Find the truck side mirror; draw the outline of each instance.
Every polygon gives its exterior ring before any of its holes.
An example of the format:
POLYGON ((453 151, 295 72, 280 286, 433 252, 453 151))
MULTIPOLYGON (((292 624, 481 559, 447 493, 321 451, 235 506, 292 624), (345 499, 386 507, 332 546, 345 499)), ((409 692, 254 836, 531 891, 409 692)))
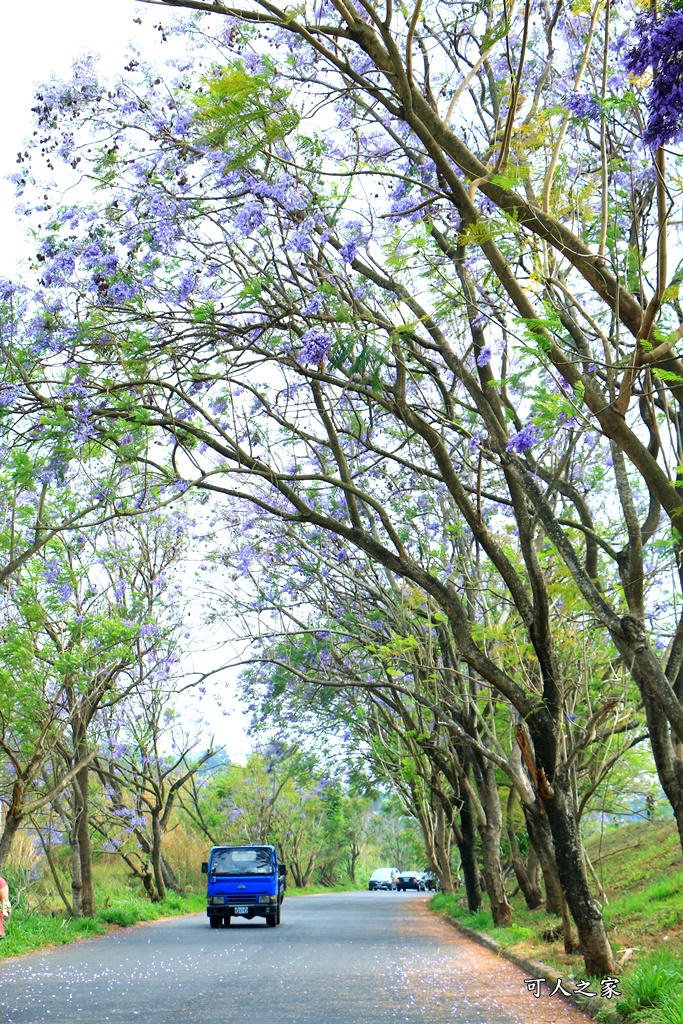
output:
POLYGON ((208 862, 202 862, 201 865, 201 873, 204 874, 208 874, 208 862))
POLYGON ((286 875, 286 865, 282 863, 278 863, 278 874, 282 876, 286 875))

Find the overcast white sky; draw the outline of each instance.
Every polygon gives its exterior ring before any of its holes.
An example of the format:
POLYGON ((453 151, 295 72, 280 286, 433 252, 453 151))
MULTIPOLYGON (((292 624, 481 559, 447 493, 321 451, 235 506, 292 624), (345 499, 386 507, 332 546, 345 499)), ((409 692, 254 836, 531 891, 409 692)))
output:
MULTIPOLYGON (((0 5, 0 94, 2 105, 2 130, 0 134, 0 276, 17 277, 17 262, 31 251, 21 224, 14 213, 15 200, 13 186, 4 179, 16 169, 16 157, 24 139, 32 133, 31 112, 35 85, 55 75, 68 76, 73 59, 84 53, 99 54, 105 70, 115 73, 124 68, 127 43, 132 39, 150 60, 158 50, 158 33, 151 27, 163 19, 166 24, 173 13, 127 0, 29 0, 5 0, 0 5), (135 18, 142 18, 142 26, 135 24, 135 18)), ((246 721, 233 694, 223 702, 230 712, 227 718, 208 697, 200 707, 217 742, 225 745, 229 757, 242 762, 251 745, 245 735, 246 721)), ((230 652, 218 651, 205 655, 197 649, 190 658, 193 668, 201 671, 216 668, 230 658, 230 652)), ((190 618, 198 624, 198 615, 194 610, 190 618)))

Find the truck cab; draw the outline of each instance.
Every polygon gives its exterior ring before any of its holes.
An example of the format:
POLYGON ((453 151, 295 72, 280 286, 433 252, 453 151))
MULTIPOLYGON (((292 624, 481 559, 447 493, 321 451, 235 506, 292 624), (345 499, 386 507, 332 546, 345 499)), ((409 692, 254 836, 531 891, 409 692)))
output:
POLYGON ((250 920, 256 917, 264 917, 268 926, 274 927, 280 924, 282 903, 285 887, 285 865, 278 862, 276 850, 273 845, 249 845, 245 846, 216 846, 212 848, 208 862, 202 862, 202 872, 208 874, 207 889, 207 914, 211 928, 230 926, 231 918, 239 916, 250 920))

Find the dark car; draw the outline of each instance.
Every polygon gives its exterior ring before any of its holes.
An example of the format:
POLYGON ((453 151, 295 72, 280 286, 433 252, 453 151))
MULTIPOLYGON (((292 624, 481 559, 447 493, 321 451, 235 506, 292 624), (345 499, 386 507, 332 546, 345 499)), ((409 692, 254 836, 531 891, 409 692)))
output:
POLYGON ((439 888, 439 879, 433 871, 424 871, 422 874, 423 889, 426 891, 437 891, 439 888))
POLYGON ((417 871, 404 871, 399 874, 396 880, 396 886, 399 891, 404 891, 410 889, 418 891, 423 891, 424 887, 423 882, 422 873, 417 871))

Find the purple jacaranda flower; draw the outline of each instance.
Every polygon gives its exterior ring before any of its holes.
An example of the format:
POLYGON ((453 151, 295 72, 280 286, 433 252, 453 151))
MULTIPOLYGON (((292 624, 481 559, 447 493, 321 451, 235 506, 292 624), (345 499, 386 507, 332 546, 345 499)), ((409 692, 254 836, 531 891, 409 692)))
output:
POLYGON ((482 368, 486 366, 490 363, 492 355, 491 348, 487 346, 481 349, 476 361, 478 366, 482 368))
POLYGON ((331 342, 331 335, 320 326, 314 326, 304 333, 302 337, 302 348, 299 356, 299 360, 302 364, 321 363, 327 356, 331 342))
POLYGON ((577 119, 593 121, 599 120, 600 116, 600 105, 596 97, 586 92, 581 91, 579 92, 574 92, 565 97, 565 104, 570 113, 577 119))
POLYGON ((363 231, 363 224, 359 221, 349 223, 346 227, 347 238, 340 248, 340 255, 346 264, 351 264, 355 259, 360 246, 367 243, 368 238, 363 231))
POLYGON ((356 257, 358 248, 358 239, 349 239, 341 246, 339 251, 341 256, 345 263, 352 264, 356 257))
POLYGON ((513 451, 519 454, 527 452, 537 444, 541 437, 540 430, 532 423, 527 423, 523 429, 513 436, 506 447, 506 451, 513 451))
POLYGON ((52 559, 50 562, 46 562, 43 572, 44 579, 49 584, 56 583, 61 573, 62 567, 60 562, 56 559, 52 559))
POLYGON ((323 309, 325 296, 320 293, 316 293, 311 298, 308 303, 302 311, 302 316, 308 316, 317 315, 323 309))
POLYGON ((70 585, 66 583, 63 583, 56 588, 55 592, 58 598, 64 603, 68 601, 73 595, 73 591, 70 585))
POLYGON ((255 75, 264 73, 265 69, 261 55, 256 53, 244 53, 243 58, 245 67, 250 74, 255 75))
POLYGON ((294 233, 289 240, 288 248, 298 252, 307 252, 311 250, 313 246, 313 241, 309 235, 304 232, 300 231, 294 233))
POLYGON ((248 202, 238 212, 233 219, 233 223, 236 228, 242 235, 247 236, 263 224, 264 220, 264 212, 262 204, 258 202, 248 202))
POLYGON ((0 278, 0 302, 8 302, 16 290, 15 286, 6 278, 0 278))
POLYGON ((644 141, 655 148, 677 141, 683 136, 683 10, 670 10, 657 20, 648 14, 637 19, 636 26, 637 44, 626 55, 625 64, 630 73, 640 76, 652 68, 652 82, 648 91, 648 104, 649 116, 643 137, 644 141))
POLYGON ((189 298, 193 291, 195 286, 195 279, 194 274, 190 271, 186 271, 182 276, 178 284, 178 291, 176 297, 176 301, 181 302, 185 302, 189 298))
POLYGON ((81 257, 83 264, 88 270, 100 264, 104 254, 100 246, 96 243, 91 243, 82 250, 81 257))
POLYGON ((48 265, 44 273, 43 278, 45 285, 58 284, 62 282, 73 274, 75 267, 75 256, 66 250, 55 255, 48 265))
POLYGON ((122 303, 135 296, 136 292, 136 288, 122 281, 116 281, 108 288, 107 295, 108 299, 115 303, 122 303))
POLYGON ((13 405, 18 401, 20 394, 20 385, 15 383, 16 384, 5 385, 0 388, 0 407, 8 407, 13 405))

